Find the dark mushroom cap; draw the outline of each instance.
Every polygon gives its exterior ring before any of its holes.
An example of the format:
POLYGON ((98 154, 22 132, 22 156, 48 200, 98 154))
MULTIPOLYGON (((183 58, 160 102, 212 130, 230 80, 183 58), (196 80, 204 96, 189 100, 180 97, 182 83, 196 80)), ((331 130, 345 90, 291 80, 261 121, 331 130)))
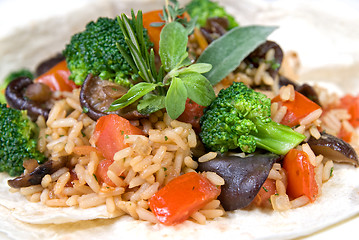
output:
POLYGON ((278 74, 279 68, 282 62, 283 58, 283 52, 280 46, 276 43, 272 41, 267 41, 260 45, 251 53, 249 55, 245 60, 246 62, 251 64, 255 67, 259 66, 260 61, 265 59, 267 53, 270 49, 274 49, 275 53, 274 54, 274 59, 272 63, 272 65, 276 64, 279 65, 275 68, 272 68, 268 69, 268 71, 272 78, 275 79, 278 74))
POLYGON ((64 158, 57 161, 49 160, 35 168, 32 172, 26 174, 16 178, 8 180, 8 185, 11 187, 16 188, 29 187, 27 186, 37 185, 41 183, 42 179, 45 175, 54 173, 55 172, 66 165, 68 159, 64 158))
POLYGON ((279 155, 270 153, 266 154, 252 154, 245 157, 221 155, 210 161, 199 164, 198 171, 208 171, 215 172, 225 180, 225 184, 221 188, 221 193, 218 198, 221 202, 223 208, 227 211, 244 208, 248 206, 253 200, 259 191, 261 187, 267 178, 270 171, 273 165, 280 157, 279 155))
POLYGON ((44 116, 47 120, 50 109, 50 107, 38 102, 33 101, 25 97, 25 92, 26 88, 33 84, 33 80, 27 77, 20 77, 10 82, 5 91, 5 95, 7 102, 9 106, 15 109, 22 110, 27 110, 27 115, 32 119, 30 120, 35 121, 39 115, 44 116))
POLYGON ((327 158, 332 160, 336 162, 341 162, 353 164, 357 167, 359 166, 359 162, 357 154, 353 147, 348 143, 334 136, 322 131, 320 139, 316 139, 312 136, 308 141, 308 143, 315 154, 318 155, 320 154, 327 158))
POLYGON ((88 116, 95 121, 101 117, 110 114, 116 114, 130 120, 134 120, 143 118, 148 116, 139 113, 136 108, 136 105, 131 105, 125 108, 116 111, 108 112, 107 111, 113 101, 122 95, 117 95, 116 96, 115 92, 122 93, 123 96, 128 90, 119 85, 112 82, 103 80, 96 76, 89 74, 83 83, 80 94, 80 102, 82 107, 88 116))

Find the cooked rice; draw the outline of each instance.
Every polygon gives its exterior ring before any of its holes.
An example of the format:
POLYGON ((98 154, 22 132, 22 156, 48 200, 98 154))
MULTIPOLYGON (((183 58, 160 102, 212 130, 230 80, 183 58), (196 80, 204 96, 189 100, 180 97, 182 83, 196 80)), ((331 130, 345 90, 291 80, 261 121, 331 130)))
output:
MULTIPOLYGON (((216 152, 210 152, 200 156, 196 162, 192 156, 192 151, 198 144, 197 135, 190 124, 171 119, 164 111, 158 111, 150 115, 147 119, 129 121, 135 126, 140 127, 145 135, 130 135, 124 141, 127 147, 117 152, 114 156, 114 161, 108 168, 107 175, 112 182, 114 186, 110 186, 105 183, 100 184, 96 177, 96 170, 103 157, 95 148, 95 138, 93 134, 96 123, 83 112, 79 100, 80 89, 76 89, 72 92, 55 92, 53 95, 56 100, 46 122, 42 116, 37 119, 37 124, 40 128, 38 144, 38 149, 55 162, 68 157, 68 164, 51 175, 45 175, 39 185, 22 188, 18 191, 31 202, 40 202, 51 207, 79 207, 84 209, 102 205, 106 206, 108 213, 118 216, 126 214, 138 219, 158 223, 157 217, 149 210, 148 199, 171 180, 184 173, 196 171, 199 163, 210 161, 218 156, 216 152), (73 174, 77 175, 75 179, 71 178, 73 174)), ((339 101, 335 94, 330 94, 317 86, 313 86, 319 93, 319 99, 325 112, 319 109, 300 119, 300 124, 293 129, 309 137, 320 138, 322 129, 337 137, 341 128, 353 133, 351 143, 355 149, 359 150, 359 136, 349 121, 350 116, 347 110, 335 108, 339 101)), ((215 86, 215 92, 227 87, 233 82, 242 82, 246 85, 264 85, 269 87, 269 91, 259 90, 271 98, 279 94, 280 98, 285 101, 294 101, 295 93, 292 85, 277 88, 278 78, 273 79, 268 72, 274 59, 275 50, 270 48, 265 57, 265 61, 259 62, 258 68, 251 68, 243 61, 238 68, 215 86)), ((280 163, 275 163, 269 173, 268 179, 274 179, 277 193, 270 197, 272 208, 277 211, 282 211, 303 206, 310 202, 309 197, 301 196, 295 199, 290 199, 286 192, 287 184, 287 175, 280 163)), ((311 164, 315 166, 315 177, 320 197, 322 184, 331 178, 334 165, 332 160, 326 159, 321 155, 316 156, 307 143, 297 147, 307 153, 311 164)), ((191 219, 201 224, 205 224, 207 220, 216 218, 226 215, 219 200, 213 200, 201 209, 191 215, 191 219)), ((281 74, 293 80, 297 80, 299 63, 298 56, 292 52, 285 55, 282 65, 279 70, 281 74)), ((286 107, 274 102, 271 106, 271 116, 274 121, 280 123, 288 111, 286 107)), ((215 185, 220 186, 225 184, 224 179, 214 172, 200 173, 215 185)), ((202 52, 197 47, 197 55, 202 52)), ((196 39, 189 39, 195 44, 196 39)))
MULTIPOLYGON (((56 101, 46 122, 42 116, 37 121, 40 131, 38 149, 51 159, 55 161, 68 157, 73 170, 76 175, 76 179, 72 179, 69 167, 64 167, 49 175, 45 175, 39 185, 19 189, 21 194, 28 196, 30 201, 39 202, 51 207, 71 207, 89 208, 101 205, 106 205, 107 211, 111 214, 127 214, 136 219, 140 219, 156 223, 158 221, 154 215, 149 209, 148 199, 172 179, 183 173, 193 171, 198 167, 198 163, 192 159, 191 147, 197 147, 197 136, 190 124, 171 119, 167 114, 160 111, 153 114, 148 119, 144 119, 137 123, 146 135, 130 135, 124 140, 128 147, 117 152, 114 156, 114 162, 109 166, 107 174, 109 178, 115 186, 109 186, 104 183, 100 185, 95 175, 98 164, 103 158, 94 147, 94 139, 92 139, 95 123, 82 112, 78 99, 79 89, 75 89, 72 94, 57 94, 60 100, 56 101), (87 148, 78 149, 82 146, 87 148)), ((217 200, 206 206, 202 212, 197 212, 192 216, 202 216, 193 218, 204 224, 207 219, 212 219, 223 215, 224 211, 217 200)), ((224 180, 215 173, 203 173, 214 185, 224 185, 224 180)), ((211 152, 202 157, 200 161, 208 161, 216 157, 216 153, 211 152)))

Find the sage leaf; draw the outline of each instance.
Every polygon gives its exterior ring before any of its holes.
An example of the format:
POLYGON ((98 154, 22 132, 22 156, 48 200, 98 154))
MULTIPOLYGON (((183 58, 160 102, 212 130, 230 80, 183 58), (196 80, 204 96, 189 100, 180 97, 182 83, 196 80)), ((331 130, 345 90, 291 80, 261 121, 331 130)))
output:
POLYGON ((137 84, 130 88, 128 92, 120 98, 115 100, 110 106, 108 110, 109 111, 114 111, 125 107, 135 102, 148 93, 154 90, 158 85, 158 84, 149 83, 145 82, 142 82, 137 84))
POLYGON ((184 112, 185 108, 185 103, 187 99, 187 90, 182 80, 176 77, 172 79, 171 84, 167 92, 167 94, 165 98, 165 104, 167 112, 169 115, 171 119, 176 119, 184 112))
POLYGON ((180 70, 179 71, 180 73, 191 72, 204 73, 208 72, 212 69, 212 65, 207 63, 196 63, 180 70))
POLYGON ((186 50, 188 39, 186 30, 180 23, 176 22, 172 22, 165 25, 162 30, 160 36, 159 49, 159 53, 161 60, 162 64, 164 65, 164 69, 168 72, 176 67, 181 61, 184 54, 186 54, 186 50))
POLYGON ((197 61, 199 63, 208 63, 212 65, 212 70, 203 75, 214 85, 219 82, 231 72, 236 69, 243 60, 246 57, 261 44, 266 41, 267 37, 278 27, 268 26, 249 26, 245 27, 237 27, 228 32, 223 36, 214 41, 206 48, 197 61))
POLYGON ((184 73, 179 75, 179 77, 183 82, 187 90, 187 97, 189 98, 198 104, 202 106, 207 106, 214 100, 216 96, 212 86, 210 82, 201 74, 196 72, 190 72, 188 73, 184 73))
POLYGON ((160 95, 156 95, 149 93, 143 97, 144 98, 140 100, 137 106, 137 110, 142 114, 149 114, 157 111, 161 109, 165 108, 165 96, 160 95))

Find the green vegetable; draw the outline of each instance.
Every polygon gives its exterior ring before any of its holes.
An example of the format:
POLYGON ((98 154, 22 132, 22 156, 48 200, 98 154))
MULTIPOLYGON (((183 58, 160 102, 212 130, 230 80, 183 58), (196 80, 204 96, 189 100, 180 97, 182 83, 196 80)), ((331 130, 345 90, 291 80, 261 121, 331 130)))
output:
POLYGON ((182 114, 185 109, 185 103, 188 97, 204 106, 208 106, 215 97, 214 91, 210 83, 201 73, 205 73, 211 69, 211 65, 206 63, 192 64, 188 57, 187 47, 188 37, 188 32, 184 26, 176 21, 169 22, 162 28, 161 35, 159 53, 162 65, 158 72, 154 66, 154 54, 152 49, 150 55, 143 47, 145 44, 142 38, 142 12, 138 11, 137 18, 132 11, 132 19, 136 19, 132 27, 126 15, 122 14, 118 21, 131 54, 127 54, 122 46, 117 46, 128 63, 142 79, 143 81, 132 86, 128 92, 120 98, 114 101, 110 106, 109 111, 113 111, 124 107, 131 103, 138 101, 137 110, 142 113, 147 114, 151 113, 166 107, 167 112, 172 119, 176 119, 182 114))
POLYGON ((29 70, 24 68, 10 73, 6 76, 3 82, 0 86, 0 103, 6 103, 6 99, 4 93, 7 86, 11 81, 19 77, 27 77, 33 79, 34 79, 34 77, 33 73, 29 70))
POLYGON ((203 75, 214 85, 219 82, 238 67, 245 57, 246 57, 261 44, 266 41, 266 39, 277 27, 257 26, 250 26, 246 27, 238 27, 233 29, 210 44, 200 56, 197 61, 199 63, 210 63, 213 67, 210 71, 203 75))
POLYGON ((180 8, 179 2, 176 0, 169 0, 168 4, 166 4, 163 8, 163 17, 161 14, 161 19, 165 22, 157 22, 151 23, 151 26, 156 27, 160 27, 166 24, 167 23, 174 22, 174 21, 178 22, 184 26, 189 36, 192 33, 196 23, 197 19, 197 17, 193 17, 193 18, 189 20, 186 18, 179 18, 185 13, 186 9, 187 8, 180 8), (171 3, 173 4, 169 4, 169 2, 171 3))
POLYGON ((217 98, 213 101, 209 107, 205 109, 204 114, 200 121, 202 131, 200 136, 205 146, 213 151, 226 152, 232 149, 240 148, 243 152, 250 153, 254 152, 256 147, 270 151, 277 154, 285 154, 304 140, 305 136, 294 131, 290 127, 279 124, 271 120, 270 116, 271 112, 271 100, 261 93, 255 91, 247 87, 242 83, 234 82, 231 86, 220 91, 217 98))
POLYGON ((0 133, 1 131, 0 140, 0 172, 8 172, 12 176, 20 175, 24 170, 23 165, 23 161, 29 159, 36 159, 40 164, 45 160, 45 156, 37 150, 37 131, 38 133, 37 125, 28 118, 25 111, 21 111, 11 108, 7 108, 5 104, 0 104, 0 133))
POLYGON ((238 26, 238 24, 235 19, 234 17, 227 13, 225 9, 222 7, 216 2, 208 0, 193 0, 188 4, 186 5, 186 9, 189 14, 192 18, 197 17, 198 17, 197 22, 198 25, 202 27, 206 25, 206 22, 208 18, 215 17, 223 17, 228 19, 229 24, 228 28, 231 29, 237 26, 238 26))
MULTIPOLYGON (((129 78, 136 78, 135 73, 131 65, 129 65, 123 56, 118 50, 117 45, 122 46, 125 51, 130 55, 130 50, 126 43, 120 27, 115 19, 101 17, 95 22, 88 23, 85 30, 72 36, 70 43, 66 47, 63 53, 66 58, 68 67, 71 72, 70 79, 74 80, 77 85, 81 85, 88 74, 90 73, 99 77, 104 80, 110 80, 127 87, 131 85, 129 78)), ((147 30, 143 29, 142 36, 146 50, 152 46, 147 35, 147 30)))

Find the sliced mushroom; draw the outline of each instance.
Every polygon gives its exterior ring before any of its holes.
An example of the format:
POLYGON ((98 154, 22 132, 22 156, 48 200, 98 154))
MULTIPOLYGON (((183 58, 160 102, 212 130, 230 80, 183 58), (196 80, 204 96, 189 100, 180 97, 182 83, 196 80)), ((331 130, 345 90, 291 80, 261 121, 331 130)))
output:
POLYGON ((47 119, 51 106, 48 106, 48 102, 44 103, 38 102, 33 101, 25 97, 25 91, 29 86, 33 84, 33 80, 29 78, 25 77, 20 77, 10 82, 5 91, 5 96, 8 103, 10 107, 20 110, 27 110, 27 113, 31 120, 35 121, 39 115, 43 116, 47 119))
POLYGON ((39 76, 47 72, 58 63, 66 59, 65 58, 62 54, 58 54, 42 62, 37 66, 36 71, 35 71, 37 76, 39 76))
POLYGON ((24 94, 26 98, 27 98, 33 101, 41 103, 44 102, 48 101, 51 97, 52 93, 50 88, 46 85, 42 83, 32 83, 34 84, 30 84, 26 89, 24 94))
POLYGON ((320 138, 316 140, 313 136, 307 141, 313 151, 317 155, 322 154, 323 156, 336 162, 341 162, 348 163, 352 164, 357 167, 359 166, 359 162, 357 154, 353 147, 348 143, 334 136, 327 133, 322 132, 320 138))
POLYGON ((80 94, 80 102, 82 107, 90 118, 96 121, 99 118, 108 114, 116 114, 130 120, 140 119, 148 116, 146 115, 140 114, 137 110, 135 105, 131 105, 125 108, 115 111, 111 112, 107 112, 107 110, 113 101, 117 98, 123 95, 127 92, 127 89, 119 85, 112 82, 103 80, 96 76, 89 74, 83 83, 80 94))
POLYGON ((246 62, 254 66, 254 67, 258 67, 260 62, 264 60, 265 60, 267 52, 271 49, 275 50, 274 51, 274 57, 273 62, 271 62, 272 66, 276 66, 268 69, 268 72, 274 80, 277 77, 279 69, 280 64, 281 65, 283 58, 283 52, 280 46, 276 43, 272 41, 266 41, 266 42, 257 47, 253 52, 249 54, 249 56, 245 59, 245 63, 246 62))
POLYGON ((205 27, 201 27, 200 30, 203 35, 206 39, 208 43, 210 43, 222 36, 226 33, 229 25, 228 19, 227 18, 217 17, 207 18, 206 26, 205 27))
POLYGON ((44 163, 35 168, 32 172, 29 173, 13 179, 8 180, 8 184, 10 187, 17 188, 27 187, 29 186, 41 184, 41 181, 44 176, 48 174, 51 174, 55 172, 66 165, 68 159, 64 158, 62 159, 57 161, 51 160, 47 161, 44 163))
POLYGON ((225 184, 221 188, 221 193, 218 198, 221 202, 224 209, 228 211, 247 207, 254 199, 267 177, 273 165, 280 157, 279 155, 270 153, 266 154, 254 154, 243 158, 238 156, 220 156, 210 161, 199 164, 198 171, 208 171, 215 172, 225 180, 225 184))

